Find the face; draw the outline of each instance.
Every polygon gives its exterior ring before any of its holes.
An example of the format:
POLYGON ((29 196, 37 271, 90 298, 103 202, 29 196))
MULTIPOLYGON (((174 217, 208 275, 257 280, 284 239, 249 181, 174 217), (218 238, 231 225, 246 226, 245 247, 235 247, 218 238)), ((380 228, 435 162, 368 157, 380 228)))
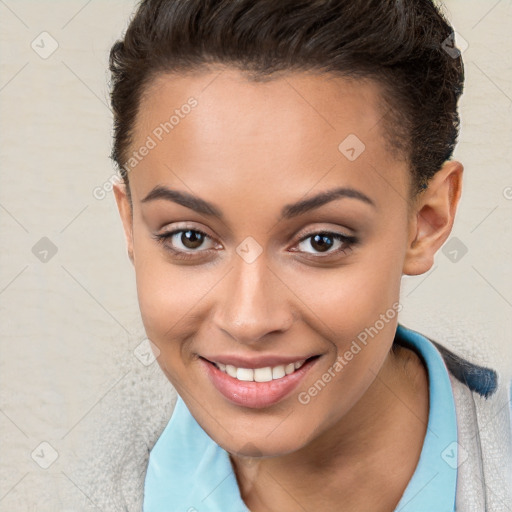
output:
POLYGON ((426 271, 439 239, 422 247, 420 237, 434 236, 431 218, 422 231, 416 209, 408 202, 410 183, 408 165, 389 150, 381 117, 385 111, 377 84, 309 74, 288 74, 267 82, 251 83, 240 73, 230 68, 182 76, 162 75, 149 88, 141 104, 131 148, 139 154, 128 175, 134 210, 130 211, 123 186, 116 186, 115 191, 135 271, 139 304, 146 333, 157 349, 158 364, 183 398, 195 418, 212 439, 232 453, 284 454, 300 449, 350 415, 386 364, 396 327, 401 275, 426 271), (162 125, 176 112, 172 125, 162 125))

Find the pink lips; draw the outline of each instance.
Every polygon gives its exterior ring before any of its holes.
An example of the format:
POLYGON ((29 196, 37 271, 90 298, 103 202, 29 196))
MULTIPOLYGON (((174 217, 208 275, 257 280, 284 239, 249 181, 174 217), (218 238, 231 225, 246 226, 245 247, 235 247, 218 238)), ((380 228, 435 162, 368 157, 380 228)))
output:
POLYGON ((308 372, 316 363, 318 358, 308 360, 298 369, 292 373, 281 378, 266 382, 254 382, 240 381, 219 370, 214 364, 200 357, 199 360, 208 377, 217 390, 226 398, 231 402, 237 405, 252 408, 262 408, 270 406, 280 401, 293 391, 308 372))

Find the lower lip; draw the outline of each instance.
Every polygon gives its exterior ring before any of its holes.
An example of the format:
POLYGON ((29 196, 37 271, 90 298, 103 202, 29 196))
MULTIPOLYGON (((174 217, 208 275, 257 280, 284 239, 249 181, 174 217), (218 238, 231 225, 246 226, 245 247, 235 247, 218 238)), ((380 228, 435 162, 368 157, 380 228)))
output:
POLYGON ((211 382, 220 393, 231 402, 237 405, 252 408, 262 408, 270 406, 282 400, 294 390, 309 371, 316 363, 319 357, 304 362, 302 367, 290 374, 278 379, 266 382, 241 381, 232 377, 218 369, 214 364, 202 358, 199 359, 205 370, 211 382))

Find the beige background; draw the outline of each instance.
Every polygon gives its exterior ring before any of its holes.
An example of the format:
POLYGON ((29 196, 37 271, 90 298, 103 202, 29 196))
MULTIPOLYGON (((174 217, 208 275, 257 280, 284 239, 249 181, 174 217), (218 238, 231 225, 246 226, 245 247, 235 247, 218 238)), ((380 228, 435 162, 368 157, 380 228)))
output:
MULTIPOLYGON (((139 361, 145 345, 136 350, 145 337, 139 316, 133 272, 126 253, 121 226, 112 194, 98 201, 92 191, 106 183, 114 171, 110 161, 111 114, 108 108, 107 50, 124 29, 135 4, 132 0, 54 1, 0 1, 0 117, 1 129, 0 152, 0 334, 1 338, 0 395, 0 511, 95 510, 73 477, 77 451, 103 400, 139 361)), ((463 127, 456 155, 465 165, 464 193, 450 245, 437 255, 435 266, 427 275, 403 279, 401 323, 434 337, 475 361, 495 366, 507 375, 512 374, 512 171, 512 49, 511 45, 512 1, 452 0, 446 2, 448 15, 468 46, 464 53, 468 81, 461 105, 463 127), (458 262, 451 261, 457 249, 458 262)))

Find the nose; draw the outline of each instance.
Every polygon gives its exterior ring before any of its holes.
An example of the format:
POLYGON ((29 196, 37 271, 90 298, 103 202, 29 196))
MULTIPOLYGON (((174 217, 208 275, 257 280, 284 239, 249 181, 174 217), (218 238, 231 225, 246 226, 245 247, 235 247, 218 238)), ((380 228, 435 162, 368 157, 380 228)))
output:
POLYGON ((294 321, 293 308, 289 299, 290 291, 274 270, 269 267, 266 259, 262 253, 253 263, 248 263, 241 258, 237 258, 234 267, 225 277, 224 286, 219 287, 214 316, 214 323, 216 327, 240 343, 249 345, 254 344, 259 344, 271 333, 284 332, 290 328, 294 321))

